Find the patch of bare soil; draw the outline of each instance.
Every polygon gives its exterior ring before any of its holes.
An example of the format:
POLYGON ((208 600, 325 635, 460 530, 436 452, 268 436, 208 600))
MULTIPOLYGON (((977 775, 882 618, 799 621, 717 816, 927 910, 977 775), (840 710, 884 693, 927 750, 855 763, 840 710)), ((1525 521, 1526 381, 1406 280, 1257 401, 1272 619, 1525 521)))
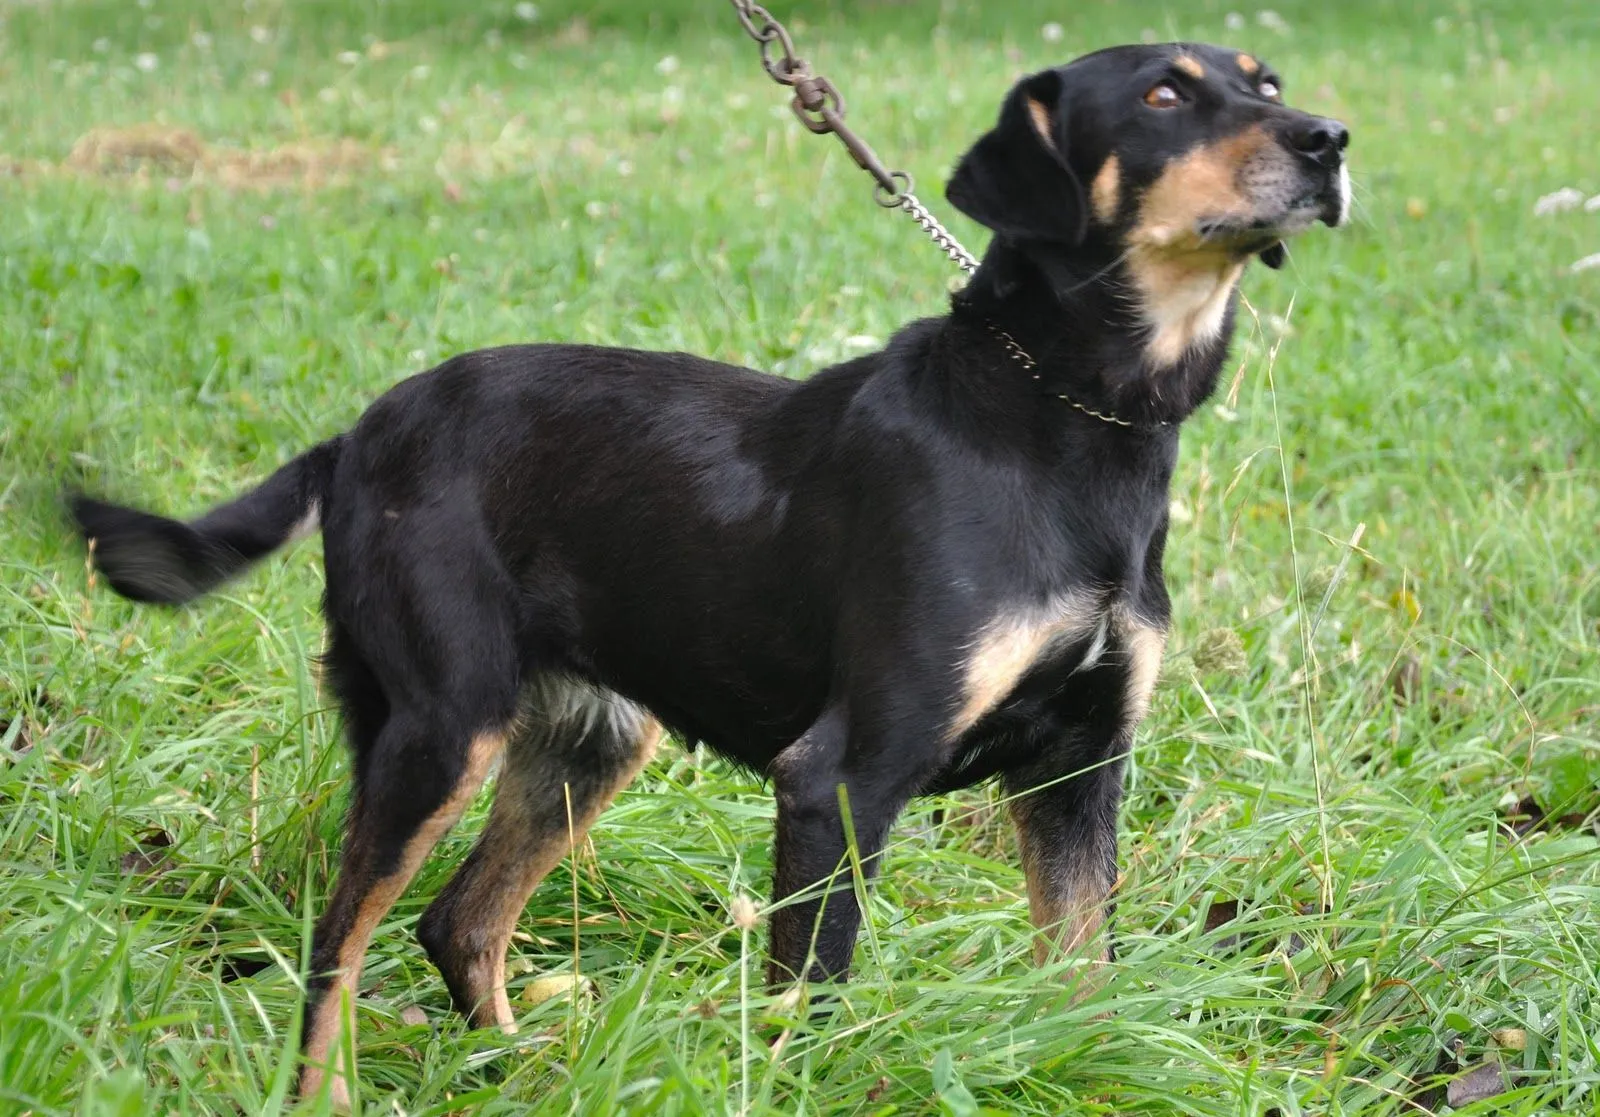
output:
POLYGON ((138 182, 179 179, 216 183, 229 190, 319 189, 347 184, 360 174, 395 168, 393 153, 346 138, 303 139, 267 148, 236 148, 207 144, 195 131, 181 127, 148 123, 124 127, 98 127, 83 135, 60 164, 0 156, 0 173, 27 175, 56 173, 110 179, 124 178, 138 182))

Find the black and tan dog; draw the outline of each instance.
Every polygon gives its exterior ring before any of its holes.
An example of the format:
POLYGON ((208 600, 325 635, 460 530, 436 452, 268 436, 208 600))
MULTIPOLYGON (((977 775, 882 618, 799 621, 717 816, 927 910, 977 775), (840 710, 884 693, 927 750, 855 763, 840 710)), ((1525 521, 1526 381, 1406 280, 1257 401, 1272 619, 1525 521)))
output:
POLYGON ((777 804, 776 906, 771 913, 771 980, 842 978, 859 928, 840 795, 867 870, 909 798, 998 777, 1010 794, 1042 950, 1093 948, 1115 879, 1122 758, 1152 693, 1170 613, 1161 567, 1179 425, 1212 392, 1232 332, 1237 282, 1251 256, 1281 264, 1284 238, 1348 212, 1344 126, 1284 106, 1277 76, 1250 55, 1196 44, 1111 48, 1024 79, 953 175, 949 201, 996 234, 979 271, 947 316, 909 324, 882 350, 793 383, 685 355, 559 345, 508 347, 461 355, 390 390, 348 431, 296 458, 252 493, 186 524, 80 497, 74 511, 110 584, 135 600, 183 603, 320 524, 326 559, 327 668, 347 719, 356 782, 337 888, 315 931, 302 1090, 345 1089, 335 1057, 342 989, 354 991, 370 936, 433 846, 501 762, 494 808, 478 846, 422 919, 419 935, 461 1009, 480 1025, 514 1026, 504 987, 507 940, 534 887, 644 764, 668 727, 772 778, 777 804))

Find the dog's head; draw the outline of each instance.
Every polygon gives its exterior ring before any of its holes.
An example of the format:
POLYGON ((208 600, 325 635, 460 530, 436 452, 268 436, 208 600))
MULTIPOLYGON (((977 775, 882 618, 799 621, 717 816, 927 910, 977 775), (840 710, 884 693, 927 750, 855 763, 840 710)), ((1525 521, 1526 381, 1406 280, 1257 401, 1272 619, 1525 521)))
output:
MULTIPOLYGON (((1208 277, 1228 292, 1251 254, 1276 268, 1283 262, 1283 241, 1320 221, 1334 227, 1347 219, 1350 193, 1344 154, 1349 135, 1343 124, 1286 106, 1281 79, 1270 67, 1245 52, 1197 44, 1155 44, 1111 48, 1023 79, 1009 94, 997 125, 962 158, 947 188, 951 203, 1006 241, 1036 252, 1118 256, 1127 260, 1157 331, 1173 315, 1184 318, 1216 301, 1208 277), (1176 307, 1165 305, 1176 291, 1176 307)), ((1173 359, 1195 338, 1180 330, 1184 336, 1157 340, 1158 356, 1173 359)))

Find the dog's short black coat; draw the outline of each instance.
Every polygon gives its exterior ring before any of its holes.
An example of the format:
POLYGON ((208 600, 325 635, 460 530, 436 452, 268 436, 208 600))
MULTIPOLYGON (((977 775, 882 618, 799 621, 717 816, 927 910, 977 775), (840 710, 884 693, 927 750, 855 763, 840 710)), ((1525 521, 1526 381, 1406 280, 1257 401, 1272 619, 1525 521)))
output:
POLYGON ((949 200, 996 233, 978 274, 945 317, 911 323, 882 350, 793 383, 685 355, 563 345, 514 346, 461 355, 390 390, 350 430, 294 460, 254 492, 188 525, 79 497, 74 510, 99 567, 119 592, 144 601, 185 602, 319 522, 324 536, 329 677, 346 715, 356 783, 338 887, 315 931, 303 1090, 321 1085, 338 1029, 338 982, 353 990, 371 931, 503 754, 494 812, 479 846, 425 916, 419 932, 461 1009, 481 1024, 513 1025, 503 985, 506 942, 535 884, 648 758, 665 726, 773 779, 778 809, 771 979, 842 977, 860 921, 847 866, 840 788, 868 868, 908 799, 998 776, 1011 794, 1042 949, 1078 949, 1096 936, 1113 888, 1122 758, 1154 684, 1170 610, 1161 567, 1179 425, 1213 389, 1231 332, 1236 283, 1249 256, 1281 263, 1284 237, 1347 212, 1343 126, 1284 107, 1275 74, 1242 52, 1184 44, 1114 48, 1024 79, 952 176, 949 200))

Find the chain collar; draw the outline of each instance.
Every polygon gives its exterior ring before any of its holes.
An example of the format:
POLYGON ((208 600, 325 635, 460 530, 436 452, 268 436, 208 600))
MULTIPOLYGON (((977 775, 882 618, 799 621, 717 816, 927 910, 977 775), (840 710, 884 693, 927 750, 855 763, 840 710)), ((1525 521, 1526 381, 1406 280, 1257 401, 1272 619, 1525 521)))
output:
MULTIPOLYGON (((1041 375, 1037 370, 1037 363, 1013 337, 989 320, 985 320, 986 328, 1005 348, 1010 357, 1027 371, 1035 382, 1041 381, 1041 375)), ((1095 410, 1063 393, 1047 393, 1090 417, 1106 423, 1129 429, 1137 429, 1143 427, 1165 427, 1171 425, 1169 421, 1161 420, 1148 424, 1139 424, 1113 414, 1095 410)))

